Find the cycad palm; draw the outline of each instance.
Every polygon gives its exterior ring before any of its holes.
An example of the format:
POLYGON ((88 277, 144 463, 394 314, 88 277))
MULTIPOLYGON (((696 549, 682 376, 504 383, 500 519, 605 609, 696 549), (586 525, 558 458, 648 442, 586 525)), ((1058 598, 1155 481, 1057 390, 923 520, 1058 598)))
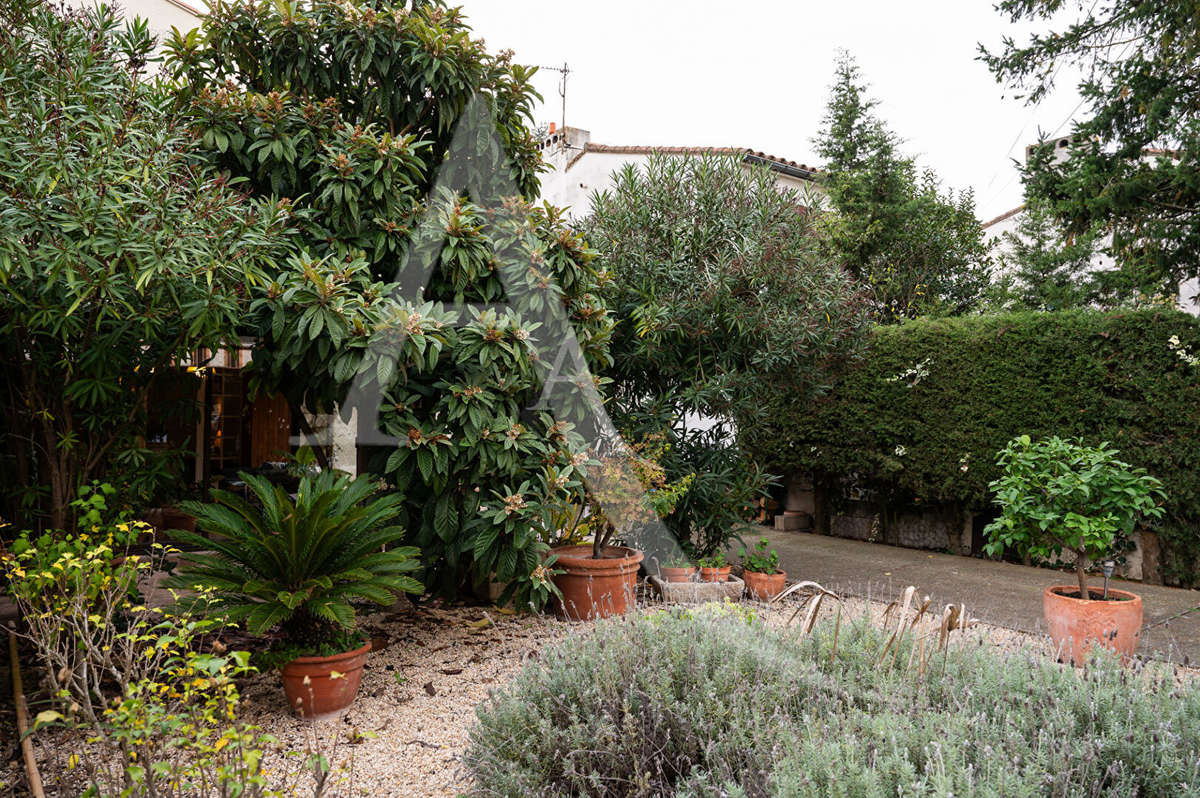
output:
POLYGON ((328 472, 302 478, 295 501, 282 489, 259 476, 240 474, 258 501, 253 503, 227 491, 213 490, 213 503, 186 502, 181 507, 196 517, 197 528, 206 534, 177 532, 177 540, 214 553, 187 554, 185 566, 166 583, 172 588, 205 589, 206 612, 243 623, 252 634, 262 634, 278 624, 293 643, 316 644, 341 630, 353 631, 355 624, 354 600, 367 600, 387 606, 402 592, 421 593, 422 585, 409 575, 420 567, 416 547, 388 548, 403 539, 404 527, 396 521, 403 515, 402 498, 398 493, 369 499, 375 488, 373 480, 328 472))

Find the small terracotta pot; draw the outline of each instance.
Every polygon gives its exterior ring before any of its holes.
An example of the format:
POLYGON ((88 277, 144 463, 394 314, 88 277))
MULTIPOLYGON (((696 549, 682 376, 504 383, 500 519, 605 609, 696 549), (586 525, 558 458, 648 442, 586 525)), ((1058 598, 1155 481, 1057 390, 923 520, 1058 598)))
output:
POLYGON ((643 552, 632 548, 612 546, 604 547, 602 559, 592 558, 592 545, 585 544, 553 548, 550 553, 558 556, 554 566, 566 572, 552 577, 562 594, 562 599, 555 602, 558 615, 571 620, 590 620, 624 613, 635 605, 636 582, 639 564, 644 556, 643 552))
POLYGON ((300 657, 283 665, 281 671, 284 690, 289 705, 295 713, 304 718, 317 718, 339 712, 350 706, 356 695, 360 684, 364 663, 372 645, 368 642, 358 649, 331 656, 300 657), (336 678, 332 678, 335 671, 340 675, 336 678))
POLYGON ((728 581, 731 569, 730 565, 716 567, 703 567, 699 568, 701 581, 708 582, 724 582, 728 581))
MULTIPOLYGON (((1044 614, 1048 629, 1061 661, 1069 661, 1076 665, 1082 665, 1093 644, 1097 643, 1116 652, 1124 661, 1135 652, 1139 642, 1143 616, 1142 598, 1134 593, 1109 588, 1109 594, 1123 600, 1084 600, 1063 594, 1079 594, 1078 586, 1061 585, 1046 588, 1044 595, 1044 614)), ((1101 591, 1089 588, 1091 596, 1099 596, 1101 591)))
POLYGON ((746 570, 743 574, 745 585, 745 590, 748 596, 759 601, 769 601, 782 592, 786 584, 786 572, 780 570, 773 574, 767 574, 746 570))
POLYGON ((664 567, 659 568, 661 578, 667 582, 691 582, 697 571, 696 566, 678 567, 664 567))

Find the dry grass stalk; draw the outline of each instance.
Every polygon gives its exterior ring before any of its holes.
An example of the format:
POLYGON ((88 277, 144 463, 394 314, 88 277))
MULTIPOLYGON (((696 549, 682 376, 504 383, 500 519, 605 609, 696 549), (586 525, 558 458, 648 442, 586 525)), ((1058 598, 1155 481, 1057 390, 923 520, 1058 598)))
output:
MULTIPOLYGON (((904 589, 899 597, 886 606, 883 615, 883 632, 891 632, 876 661, 880 665, 891 655, 891 664, 894 666, 905 636, 916 632, 916 628, 923 618, 933 615, 931 598, 927 595, 919 599, 917 587, 910 585, 904 589)), ((979 620, 969 617, 964 604, 947 604, 938 617, 938 628, 918 637, 910 652, 906 668, 907 674, 916 671, 919 678, 924 676, 930 656, 936 652, 942 652, 944 663, 950 637, 954 630, 965 630, 978 624, 979 620), (938 636, 936 648, 927 647, 927 641, 934 635, 938 636)), ((811 634, 824 601, 828 598, 837 602, 837 613, 830 656, 831 662, 836 655, 840 630, 843 601, 839 595, 812 581, 801 581, 791 586, 773 599, 773 604, 793 595, 803 596, 803 600, 789 618, 786 625, 790 626, 803 615, 798 627, 801 638, 811 634)))
POLYGON ((801 581, 788 588, 772 599, 770 603, 776 603, 793 594, 805 594, 807 597, 800 605, 788 620, 787 625, 791 625, 802 611, 806 614, 800 626, 801 636, 806 636, 811 632, 825 597, 831 598, 840 604, 842 600, 837 594, 812 581, 801 581))

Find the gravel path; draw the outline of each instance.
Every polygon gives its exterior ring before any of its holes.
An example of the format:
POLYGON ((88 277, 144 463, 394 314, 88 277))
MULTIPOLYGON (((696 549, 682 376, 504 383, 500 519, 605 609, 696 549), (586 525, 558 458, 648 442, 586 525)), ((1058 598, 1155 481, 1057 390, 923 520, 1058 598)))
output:
MULTIPOLYGON (((419 607, 408 606, 364 618, 364 627, 374 636, 377 647, 368 660, 357 700, 343 717, 313 723, 297 719, 288 712, 277 675, 265 673, 241 685, 243 718, 279 738, 281 748, 268 756, 267 767, 276 783, 282 771, 295 774, 298 764, 295 752, 317 751, 333 762, 338 782, 331 794, 341 796, 383 796, 433 798, 458 795, 470 789, 462 761, 476 706, 545 647, 574 634, 587 634, 594 624, 561 622, 551 617, 507 614, 492 607, 448 606, 434 600, 419 607)), ((1030 649, 1047 653, 1049 641, 1005 628, 980 624, 954 635, 958 644, 989 644, 1004 650, 1030 649)), ((886 604, 848 597, 842 608, 843 623, 869 612, 877 623, 881 622, 886 604)), ((799 604, 791 601, 781 606, 754 605, 769 626, 784 626, 799 604)), ((817 624, 832 624, 836 603, 827 600, 817 624)), ((306 776, 294 782, 297 794, 312 794, 306 776)), ((918 634, 935 631, 936 623, 931 620, 920 625, 918 634)))
MULTIPOLYGON (((513 675, 543 647, 572 634, 587 634, 592 623, 565 623, 546 616, 534 617, 499 614, 493 607, 444 607, 436 603, 402 613, 371 616, 366 626, 388 636, 388 647, 371 653, 356 702, 341 720, 325 720, 314 724, 295 719, 287 711, 277 676, 264 676, 243 690, 245 717, 279 737, 285 749, 306 750, 311 746, 315 730, 327 756, 335 738, 338 746, 330 758, 340 770, 339 794, 431 798, 459 795, 470 788, 462 763, 475 706, 513 675)), ((1031 637, 1008 629, 979 625, 959 635, 961 643, 982 639, 1007 650, 1043 643, 1031 637)), ((869 611, 879 622, 886 605, 849 597, 843 607, 843 622, 869 611)), ((799 604, 778 607, 756 606, 769 626, 783 626, 799 604)), ((832 602, 825 602, 818 624, 831 623, 836 611, 832 602)))
MULTIPOLYGON (((457 795, 469 787, 461 762, 476 705, 487 697, 488 692, 512 677, 541 648, 570 634, 582 632, 591 625, 562 623, 546 616, 507 615, 485 607, 441 607, 437 602, 404 612, 367 617, 365 627, 377 637, 386 636, 385 647, 372 653, 366 664, 358 698, 341 719, 305 722, 289 714, 277 675, 264 675, 242 689, 244 718, 277 736, 285 750, 312 750, 314 735, 323 752, 340 772, 338 794, 427 798, 457 795)), ((285 767, 278 757, 267 767, 285 767)))

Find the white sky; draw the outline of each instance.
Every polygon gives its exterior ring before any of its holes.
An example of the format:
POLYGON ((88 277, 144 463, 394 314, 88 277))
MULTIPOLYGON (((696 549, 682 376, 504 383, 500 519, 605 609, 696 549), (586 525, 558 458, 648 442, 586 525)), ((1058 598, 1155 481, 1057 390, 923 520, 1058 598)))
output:
MULTIPOLYGON (((520 63, 543 66, 569 63, 566 124, 590 130, 593 141, 608 144, 748 147, 814 165, 812 138, 820 126, 838 47, 851 51, 880 103, 877 111, 922 165, 934 168, 948 187, 975 189, 978 216, 985 221, 1021 203, 1022 190, 1012 158, 1023 158, 1025 144, 1035 141, 1038 131, 1065 133, 1079 100, 1074 81, 1064 70, 1057 90, 1034 109, 1013 98, 976 58, 978 41, 994 47, 1006 33, 1022 40, 1028 28, 1016 30, 985 0, 838 0, 818 3, 759 0, 719 3, 696 0, 612 0, 583 3, 573 0, 459 0, 476 35, 484 37, 490 50, 513 49, 520 63)), ((545 101, 536 116, 539 122, 559 121, 558 73, 542 70, 534 80, 545 101)))

